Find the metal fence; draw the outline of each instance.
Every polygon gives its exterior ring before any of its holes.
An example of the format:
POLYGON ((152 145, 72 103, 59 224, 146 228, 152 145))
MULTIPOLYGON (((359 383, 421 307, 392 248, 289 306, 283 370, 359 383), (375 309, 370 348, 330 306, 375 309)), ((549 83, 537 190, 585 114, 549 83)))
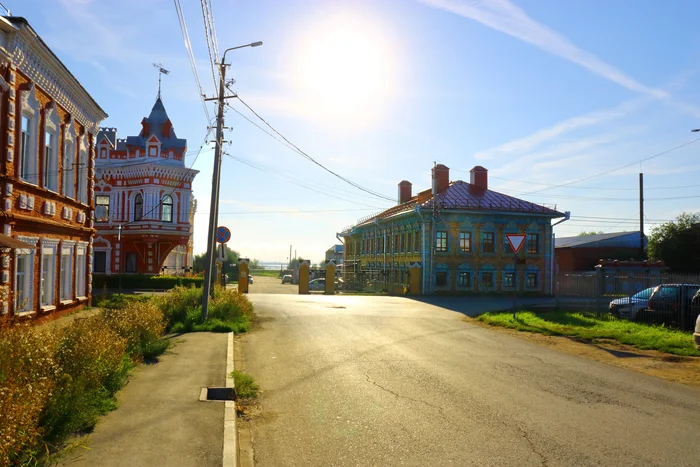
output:
POLYGON ((407 291, 409 280, 408 270, 393 270, 376 268, 360 269, 355 271, 349 270, 344 270, 338 274, 338 287, 339 291, 377 293, 401 294, 407 291))
POLYGON ((585 314, 593 314, 600 318, 621 318, 688 329, 693 325, 700 311, 700 296, 693 300, 700 287, 700 274, 679 274, 664 272, 652 274, 644 272, 599 270, 580 272, 560 272, 555 275, 554 289, 557 306, 561 309, 580 311, 585 314), (653 297, 649 300, 657 286, 663 286, 653 297))

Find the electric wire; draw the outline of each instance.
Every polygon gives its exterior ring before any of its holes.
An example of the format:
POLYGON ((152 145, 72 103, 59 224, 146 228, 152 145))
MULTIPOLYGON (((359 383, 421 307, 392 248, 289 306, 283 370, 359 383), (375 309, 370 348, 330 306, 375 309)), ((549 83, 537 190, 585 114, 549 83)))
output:
POLYGON ((293 148, 293 150, 308 160, 339 179, 360 190, 373 195, 379 198, 394 202, 395 199, 366 188, 346 178, 325 166, 303 151, 278 131, 254 110, 236 94, 235 97, 252 113, 260 120, 271 130, 280 137, 293 148))
POLYGON ((212 77, 215 90, 217 87, 217 80, 216 65, 217 61, 211 49, 217 50, 214 47, 212 37, 213 33, 210 29, 212 26, 209 20, 210 19, 207 11, 207 7, 208 3, 207 0, 201 0, 202 17, 203 17, 205 36, 205 40, 207 47, 211 69, 212 77))
POLYGON ((192 49, 191 43, 187 29, 186 23, 181 5, 180 0, 173 0, 181 30, 186 50, 197 88, 207 122, 210 122, 212 119, 207 108, 203 90, 197 69, 196 63, 192 49))

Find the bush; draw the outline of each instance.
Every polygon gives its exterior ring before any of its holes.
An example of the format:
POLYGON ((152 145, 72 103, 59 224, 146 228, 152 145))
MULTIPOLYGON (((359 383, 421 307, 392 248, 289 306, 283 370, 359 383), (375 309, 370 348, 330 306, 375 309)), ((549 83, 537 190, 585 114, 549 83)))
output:
POLYGON ((115 331, 118 335, 126 340, 126 351, 133 359, 144 358, 150 358, 160 354, 167 348, 167 342, 162 339, 165 328, 164 314, 151 300, 137 301, 128 302, 120 309, 105 310, 104 317, 109 327, 115 331))
POLYGON ((50 332, 41 332, 27 325, 17 325, 0 329, 0 415, 0 465, 13 465, 30 463, 42 453, 40 418, 44 408, 55 392, 56 380, 60 370, 56 357, 57 340, 50 332))
MULTIPOLYGON (((204 279, 201 277, 191 277, 158 275, 135 274, 125 274, 121 276, 122 288, 127 289, 169 290, 177 286, 190 286, 201 287, 204 279)), ((93 275, 93 290, 106 288, 111 289, 119 289, 119 275, 93 275)))

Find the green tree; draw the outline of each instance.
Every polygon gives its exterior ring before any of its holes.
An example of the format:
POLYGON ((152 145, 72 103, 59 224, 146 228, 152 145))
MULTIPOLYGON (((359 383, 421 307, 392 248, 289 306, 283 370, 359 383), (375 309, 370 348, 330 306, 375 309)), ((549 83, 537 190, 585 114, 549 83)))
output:
POLYGON ((584 236, 602 234, 603 232, 601 231, 597 232, 593 231, 588 232, 584 231, 581 232, 577 235, 580 236, 584 236))
MULTIPOLYGON (((204 271, 207 267, 206 260, 206 252, 194 256, 193 263, 193 269, 194 273, 200 273, 204 271)), ((240 254, 239 252, 231 249, 230 247, 226 246, 227 262, 231 265, 236 265, 240 254)))
POLYGON ((696 272, 700 270, 700 213, 683 213, 674 221, 665 223, 654 228, 649 236, 647 250, 649 258, 653 260, 661 260, 675 272, 696 272))

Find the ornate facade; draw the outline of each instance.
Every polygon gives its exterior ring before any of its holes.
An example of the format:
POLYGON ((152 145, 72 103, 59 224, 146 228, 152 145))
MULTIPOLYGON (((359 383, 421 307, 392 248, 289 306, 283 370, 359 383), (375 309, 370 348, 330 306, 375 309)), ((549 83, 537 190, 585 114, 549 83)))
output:
POLYGON ((2 181, 0 195, 0 224, 4 238, 0 267, 0 313, 5 316, 24 317, 48 317, 74 310, 89 302, 91 291, 91 271, 92 239, 94 234, 93 207, 94 139, 101 121, 108 116, 22 17, 0 17, 0 163, 2 167, 2 181))
POLYGON ((143 119, 140 134, 123 139, 117 139, 117 128, 104 128, 100 130, 96 142, 95 218, 97 231, 93 267, 95 273, 113 274, 117 272, 155 274, 163 272, 180 273, 191 266, 191 256, 187 254, 193 231, 193 216, 196 204, 192 196, 192 182, 198 171, 185 168, 186 139, 177 138, 160 96, 158 97, 148 117, 143 119))
POLYGON ((399 185, 399 204, 383 212, 361 220, 354 226, 347 228, 339 235, 345 239, 344 258, 345 270, 359 272, 370 270, 379 271, 394 282, 407 284, 410 266, 422 268, 422 293, 447 292, 514 292, 551 293, 553 266, 552 230, 551 219, 566 216, 555 210, 489 190, 487 170, 478 166, 472 169, 470 183, 462 181, 449 182, 449 168, 438 164, 433 170, 433 188, 412 196, 410 182, 402 181, 399 185), (518 255, 520 263, 515 265, 515 256, 505 235, 511 234, 526 234, 526 240, 518 255))

